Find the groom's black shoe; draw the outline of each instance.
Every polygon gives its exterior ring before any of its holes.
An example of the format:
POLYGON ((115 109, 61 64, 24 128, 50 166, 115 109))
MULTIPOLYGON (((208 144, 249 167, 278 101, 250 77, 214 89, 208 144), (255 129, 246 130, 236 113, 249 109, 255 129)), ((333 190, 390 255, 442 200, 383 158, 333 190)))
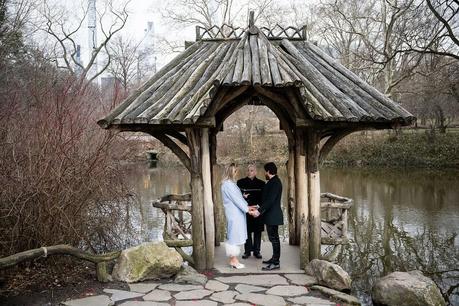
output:
POLYGON ((271 257, 271 259, 263 261, 261 262, 264 264, 272 264, 273 263, 273 259, 271 257))
POLYGON ((262 255, 259 253, 257 252, 253 254, 255 258, 260 259, 262 258, 262 255))
POLYGON ((242 259, 248 259, 246 258, 250 257, 250 253, 245 253, 242 255, 242 259))
POLYGON ((262 270, 265 271, 269 271, 276 270, 280 269, 280 264, 278 263, 270 263, 272 264, 268 264, 266 267, 262 267, 262 270))

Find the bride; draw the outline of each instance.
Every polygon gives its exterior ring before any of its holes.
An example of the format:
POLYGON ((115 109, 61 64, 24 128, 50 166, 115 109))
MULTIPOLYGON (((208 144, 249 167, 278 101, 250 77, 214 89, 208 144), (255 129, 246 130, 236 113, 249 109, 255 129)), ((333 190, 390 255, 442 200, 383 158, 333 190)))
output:
POLYGON ((233 162, 225 169, 221 186, 222 197, 227 223, 227 240, 225 244, 226 255, 229 257, 229 263, 231 267, 238 269, 245 268, 245 265, 239 262, 238 257, 241 252, 241 246, 246 242, 247 236, 246 213, 256 216, 257 211, 249 211, 248 205, 236 183, 238 168, 233 162))

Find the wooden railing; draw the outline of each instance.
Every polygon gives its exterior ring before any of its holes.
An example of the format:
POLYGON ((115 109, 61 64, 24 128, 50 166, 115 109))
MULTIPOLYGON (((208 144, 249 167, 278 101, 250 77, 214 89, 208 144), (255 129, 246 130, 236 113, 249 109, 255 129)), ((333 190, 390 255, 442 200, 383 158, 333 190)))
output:
POLYGON ((189 247, 193 245, 191 237, 191 194, 184 194, 178 195, 170 194, 172 195, 167 195, 157 200, 152 203, 153 206, 160 209, 164 212, 166 221, 164 225, 163 238, 169 246, 174 246, 183 258, 193 264, 193 258, 185 252, 181 247, 189 247))
POLYGON ((346 244, 350 241, 347 236, 348 230, 348 211, 352 206, 352 199, 328 193, 321 193, 321 244, 333 245, 346 244))
MULTIPOLYGON (((248 28, 243 28, 225 24, 221 26, 217 26, 215 25, 209 28, 207 28, 200 26, 196 26, 196 41, 204 40, 209 41, 221 40, 240 39, 244 34, 248 28)), ((277 24, 277 25, 272 28, 264 27, 256 28, 261 32, 270 40, 278 40, 282 39, 297 40, 306 40, 306 25, 301 28, 291 27, 293 26, 285 27, 281 26, 277 24)))
MULTIPOLYGON (((165 196, 153 202, 153 206, 160 209, 164 212, 166 220, 164 227, 163 237, 167 244, 175 247, 184 257, 182 247, 192 246, 191 232, 191 208, 191 194, 187 194, 177 195, 173 194, 165 196)), ((346 244, 350 241, 347 236, 348 232, 348 211, 352 206, 352 199, 329 193, 321 193, 321 243, 328 245, 337 245, 346 244)))

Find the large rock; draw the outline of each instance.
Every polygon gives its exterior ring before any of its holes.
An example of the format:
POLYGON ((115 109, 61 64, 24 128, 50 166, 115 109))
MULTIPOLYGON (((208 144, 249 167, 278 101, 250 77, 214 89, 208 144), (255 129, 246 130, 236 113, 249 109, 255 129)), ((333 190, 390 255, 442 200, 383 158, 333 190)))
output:
POLYGON ((440 306, 446 304, 437 286, 430 278, 426 277, 419 271, 412 271, 408 272, 394 272, 378 280, 372 290, 372 298, 375 304, 383 305, 412 306, 422 305, 429 306, 440 306))
POLYGON ((128 282, 128 283, 151 279, 171 277, 180 271, 183 260, 179 253, 173 249, 168 247, 164 242, 149 242, 122 251, 117 261, 113 270, 113 277, 117 280, 128 282))
POLYGON ((207 277, 203 274, 198 273, 195 269, 190 266, 186 265, 188 266, 183 266, 179 272, 176 276, 174 281, 175 283, 184 284, 201 285, 205 285, 207 282, 207 277))
POLYGON ((306 273, 316 278, 320 284, 337 290, 341 290, 350 289, 351 285, 351 279, 347 272, 345 271, 338 265, 324 260, 314 259, 307 266, 305 270, 306 273))

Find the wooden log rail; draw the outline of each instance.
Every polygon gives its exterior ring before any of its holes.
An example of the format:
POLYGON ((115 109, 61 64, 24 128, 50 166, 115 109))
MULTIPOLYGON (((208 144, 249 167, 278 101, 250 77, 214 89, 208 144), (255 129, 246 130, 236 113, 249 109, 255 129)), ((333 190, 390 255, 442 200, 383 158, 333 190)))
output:
POLYGON ((321 243, 329 245, 340 245, 349 243, 349 240, 347 236, 348 232, 348 211, 352 206, 352 199, 340 196, 330 193, 321 193, 321 208, 326 211, 321 221, 322 225, 322 232, 326 232, 327 235, 321 237, 321 243))
MULTIPOLYGON (((96 273, 98 281, 103 282, 107 282, 111 280, 110 275, 107 270, 107 263, 117 259, 121 253, 121 251, 117 251, 101 254, 93 254, 68 245, 63 244, 61 245, 56 245, 47 247, 43 247, 29 250, 14 254, 6 257, 0 258, 0 270, 14 266, 22 262, 44 257, 45 258, 52 255, 69 255, 96 264, 96 273)), ((177 248, 193 246, 192 239, 189 240, 164 240, 167 246, 177 248)), ((185 260, 189 260, 189 255, 180 253, 185 260)))
POLYGON ((29 250, 11 255, 6 257, 0 258, 0 270, 19 264, 21 262, 34 259, 41 257, 46 257, 52 255, 70 255, 80 259, 92 262, 96 264, 97 278, 100 282, 108 282, 110 278, 109 273, 108 275, 106 263, 115 260, 120 255, 121 251, 116 251, 104 254, 92 254, 71 246, 69 245, 53 245, 55 246, 43 247, 29 250))

